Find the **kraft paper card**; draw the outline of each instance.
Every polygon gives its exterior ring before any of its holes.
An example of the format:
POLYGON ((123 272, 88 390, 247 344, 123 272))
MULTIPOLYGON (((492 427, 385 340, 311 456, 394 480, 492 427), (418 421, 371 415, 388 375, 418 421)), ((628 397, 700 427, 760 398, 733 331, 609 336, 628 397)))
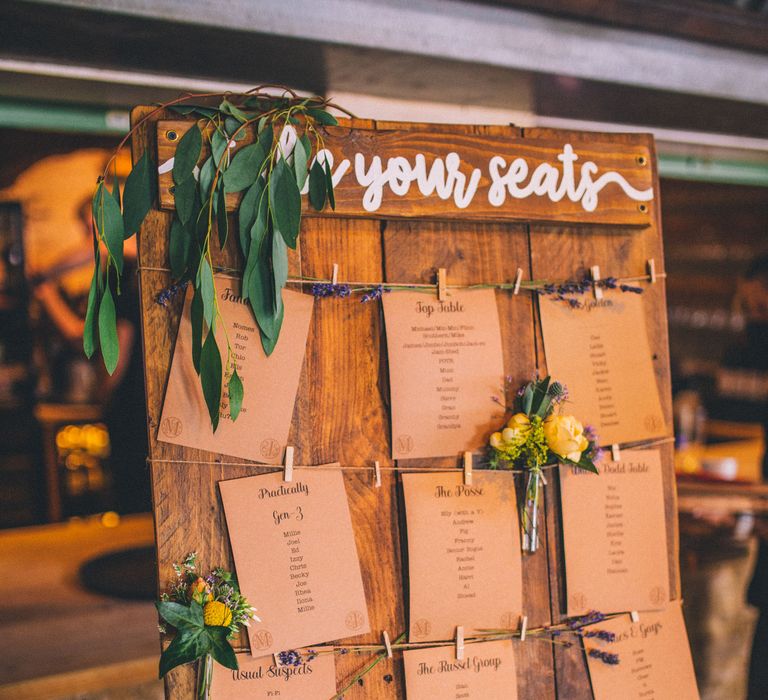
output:
POLYGON ((469 700, 517 700, 517 681, 513 646, 511 640, 505 640, 466 645, 463 660, 456 660, 455 647, 442 647, 403 651, 407 699, 412 700, 456 699, 469 700))
POLYGON ((302 468, 290 483, 283 480, 283 472, 219 482, 238 579, 243 593, 257 609, 261 622, 252 621, 248 630, 252 654, 256 657, 369 632, 369 622, 360 569, 343 477, 341 471, 327 470, 313 472, 302 468))
POLYGON ((584 639, 585 648, 619 654, 619 664, 609 665, 587 654, 587 661, 595 700, 700 700, 680 602, 676 601, 660 612, 642 613, 638 622, 633 623, 628 615, 595 624, 593 628, 616 633, 616 641, 612 643, 605 642, 593 637, 584 639))
POLYGON ((560 465, 560 473, 568 616, 579 615, 593 609, 606 613, 664 608, 668 601, 668 562, 661 460, 658 450, 622 450, 620 463, 612 461, 605 456, 597 464, 599 475, 560 465))
POLYGON ((572 308, 565 302, 546 297, 539 297, 539 304, 547 368, 550 375, 567 386, 569 393, 568 411, 596 429, 601 445, 638 441, 667 435, 655 377, 648 338, 642 297, 638 294, 606 290, 602 301, 585 297, 580 308, 572 308))
MULTIPOLYGON (((235 422, 229 416, 226 377, 224 382, 219 427, 213 433, 199 378, 192 363, 190 310, 192 290, 187 295, 179 328, 158 435, 160 441, 271 464, 280 463, 287 442, 306 345, 313 305, 313 297, 289 290, 283 292, 285 315, 280 338, 273 353, 268 357, 264 354, 257 326, 249 306, 239 295, 240 283, 234 278, 215 276, 215 285, 219 306, 244 388, 242 411, 235 422)), ((215 337, 222 354, 222 366, 226 368, 226 339, 220 323, 215 337)))
POLYGON ((463 625, 467 636, 475 629, 516 627, 522 608, 521 555, 513 474, 501 472, 475 471, 472 486, 464 486, 462 473, 434 473, 402 474, 402 480, 406 514, 410 600, 410 638, 413 642, 452 639, 457 625, 463 625))
POLYGON ((392 409, 392 457, 396 459, 424 458, 456 455, 463 451, 477 449, 485 445, 488 436, 503 419, 503 410, 490 399, 502 391, 504 374, 501 338, 495 292, 491 290, 453 291, 444 303, 427 294, 412 292, 396 292, 382 297, 386 326, 392 409))
POLYGON ((271 657, 256 659, 241 653, 238 657, 239 670, 233 671, 214 663, 213 677, 211 687, 211 697, 218 700, 326 700, 336 695, 335 666, 333 654, 319 655, 311 661, 302 663, 297 666, 276 666, 271 657))

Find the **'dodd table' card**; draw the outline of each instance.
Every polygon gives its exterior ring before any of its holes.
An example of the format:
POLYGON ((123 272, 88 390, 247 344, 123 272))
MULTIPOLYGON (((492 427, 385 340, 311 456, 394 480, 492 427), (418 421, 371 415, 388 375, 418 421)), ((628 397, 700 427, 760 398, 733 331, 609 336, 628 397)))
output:
POLYGON ((425 458, 456 455, 485 445, 488 436, 503 419, 503 411, 490 398, 502 391, 504 370, 501 338, 495 292, 491 290, 453 291, 444 303, 429 295, 415 292, 398 292, 382 296, 386 327, 392 407, 392 458, 397 459, 425 458))
POLYGON ((272 697, 281 700, 327 700, 336 694, 335 667, 333 654, 319 655, 311 661, 295 665, 277 667, 271 657, 255 659, 245 654, 238 655, 239 670, 233 671, 214 663, 211 690, 211 697, 215 700, 267 700, 272 697))
POLYGON ((651 698, 655 700, 700 700, 685 626, 680 601, 669 604, 665 611, 640 614, 639 622, 633 622, 628 615, 597 623, 593 628, 615 633, 617 641, 610 643, 592 637, 584 640, 587 651, 587 659, 595 700, 643 700, 651 698), (611 666, 589 655, 590 648, 619 655, 619 663, 611 666))
POLYGON ((516 626, 522 609, 522 570, 514 479, 512 473, 475 471, 472 486, 466 486, 460 473, 414 473, 402 475, 407 527, 410 604, 410 639, 416 641, 444 640, 453 637, 457 625, 464 626, 466 635, 479 628, 507 628, 516 626))
POLYGON ((248 630, 252 655, 259 656, 365 633, 370 629, 360 569, 343 477, 341 471, 327 470, 315 472, 303 468, 293 481, 285 482, 281 472, 219 482, 238 579, 243 593, 257 609, 261 622, 252 621, 248 630))
POLYGON ((568 616, 575 616, 594 609, 606 613, 664 608, 668 601, 668 566, 661 459, 658 450, 622 450, 620 463, 604 457, 597 465, 600 475, 561 465, 559 470, 562 502, 568 616))
POLYGON ((456 699, 469 700, 517 700, 517 682, 513 646, 511 640, 504 640, 466 645, 464 659, 456 660, 455 647, 450 646, 403 651, 407 699, 412 700, 456 699))
POLYGON ((568 411, 596 429, 601 445, 644 440, 667 435, 656 382, 647 333, 642 297, 636 294, 606 291, 602 300, 585 299, 581 308, 572 308, 565 302, 546 297, 539 297, 539 303, 547 370, 554 379, 566 385, 569 391, 568 411))
POLYGON ((227 376, 224 381, 220 420, 217 430, 213 433, 200 382, 192 362, 190 309, 192 296, 190 289, 186 299, 178 332, 157 440, 266 463, 280 463, 287 442, 306 345, 313 305, 313 297, 289 290, 283 290, 285 316, 279 340, 273 353, 267 358, 263 350, 258 329, 250 307, 240 296, 240 283, 237 279, 216 275, 215 286, 223 322, 219 322, 216 337, 222 356, 222 365, 226 372, 227 345, 222 325, 226 325, 226 330, 244 388, 244 397, 240 414, 235 422, 230 419, 226 388, 227 376))

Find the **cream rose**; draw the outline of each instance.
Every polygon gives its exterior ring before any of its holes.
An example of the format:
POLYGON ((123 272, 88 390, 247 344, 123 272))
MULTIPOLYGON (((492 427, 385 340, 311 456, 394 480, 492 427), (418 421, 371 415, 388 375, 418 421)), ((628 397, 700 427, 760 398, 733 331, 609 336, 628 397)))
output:
POLYGON ((527 415, 523 413, 517 413, 511 417, 506 426, 501 432, 501 436, 504 442, 508 445, 518 445, 524 443, 530 430, 530 421, 527 415))
POLYGON ((589 442, 585 436, 583 426, 573 415, 553 415, 545 420, 543 425, 545 438, 549 449, 557 455, 575 462, 579 461, 583 452, 588 448, 589 442))

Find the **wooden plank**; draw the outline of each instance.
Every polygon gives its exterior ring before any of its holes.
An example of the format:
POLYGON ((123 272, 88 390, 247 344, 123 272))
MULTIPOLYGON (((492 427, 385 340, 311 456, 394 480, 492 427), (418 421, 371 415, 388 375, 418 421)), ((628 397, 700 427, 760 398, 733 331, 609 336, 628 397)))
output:
MULTIPOLYGON (((633 200, 614 182, 599 190, 594 211, 583 195, 573 202, 563 186, 563 149, 571 146, 576 157, 570 168, 573 183, 567 190, 579 189, 586 161, 597 163, 587 179, 594 182, 610 172, 626 181, 636 190, 650 190, 652 183, 649 150, 643 145, 623 146, 575 136, 570 140, 522 138, 512 133, 500 134, 493 129, 479 136, 455 129, 440 131, 433 129, 350 129, 345 125, 323 129, 325 147, 333 155, 334 173, 343 173, 335 187, 336 215, 347 216, 464 219, 510 221, 560 221, 646 227, 653 216, 653 203, 633 200), (494 188, 498 198, 494 201, 491 186, 513 166, 513 162, 523 168, 515 179, 516 187, 525 188, 535 181, 556 195, 533 194, 520 198, 513 197, 503 184, 494 188), (439 197, 434 185, 417 185, 417 179, 426 181, 435 161, 450 173, 452 159, 456 167, 454 177, 437 178, 447 187, 439 197), (533 174, 541 166, 549 170, 549 176, 536 179, 533 174), (478 177, 475 194, 470 196, 473 178, 478 177), (493 169, 494 158, 503 158, 493 169), (420 177, 416 165, 422 159, 420 177), (553 178, 551 188, 545 184, 553 178)), ((157 126, 158 163, 165 171, 158 176, 161 207, 173 209, 173 181, 169 166, 180 138, 191 126, 191 121, 160 121, 157 126)), ((245 138, 234 145, 233 152, 254 140, 252 129, 245 138)), ((227 201, 230 208, 236 208, 240 195, 230 194, 227 201)))

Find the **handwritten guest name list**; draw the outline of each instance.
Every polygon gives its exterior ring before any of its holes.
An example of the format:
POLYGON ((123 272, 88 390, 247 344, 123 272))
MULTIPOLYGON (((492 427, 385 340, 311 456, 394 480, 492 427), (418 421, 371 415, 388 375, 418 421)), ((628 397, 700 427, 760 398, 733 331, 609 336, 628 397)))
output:
POLYGON ((465 485, 460 473, 436 473, 402 474, 402 480, 406 511, 410 600, 410 639, 417 641, 451 639, 457 625, 473 628, 495 628, 516 626, 522 606, 521 561, 513 475, 506 473, 475 472, 472 486, 465 485))
POLYGON ((454 647, 439 647, 403 651, 407 696, 409 700, 490 700, 496 699, 517 700, 517 681, 513 646, 511 640, 505 640, 466 645, 464 659, 457 660, 454 647))
POLYGON ((302 469, 301 477, 292 482, 284 482, 282 472, 219 482, 238 578, 243 592, 259 609, 260 623, 252 622, 249 631, 252 655, 258 656, 364 633, 369 630, 366 603, 343 477, 340 471, 329 470, 315 473, 302 469))
POLYGON ((501 338, 494 290, 461 291, 455 290, 445 302, 428 295, 411 292, 400 292, 383 296, 389 361, 392 413, 392 458, 421 458, 455 455, 465 450, 480 448, 493 428, 504 416, 490 397, 498 392, 503 382, 503 364, 501 338))

